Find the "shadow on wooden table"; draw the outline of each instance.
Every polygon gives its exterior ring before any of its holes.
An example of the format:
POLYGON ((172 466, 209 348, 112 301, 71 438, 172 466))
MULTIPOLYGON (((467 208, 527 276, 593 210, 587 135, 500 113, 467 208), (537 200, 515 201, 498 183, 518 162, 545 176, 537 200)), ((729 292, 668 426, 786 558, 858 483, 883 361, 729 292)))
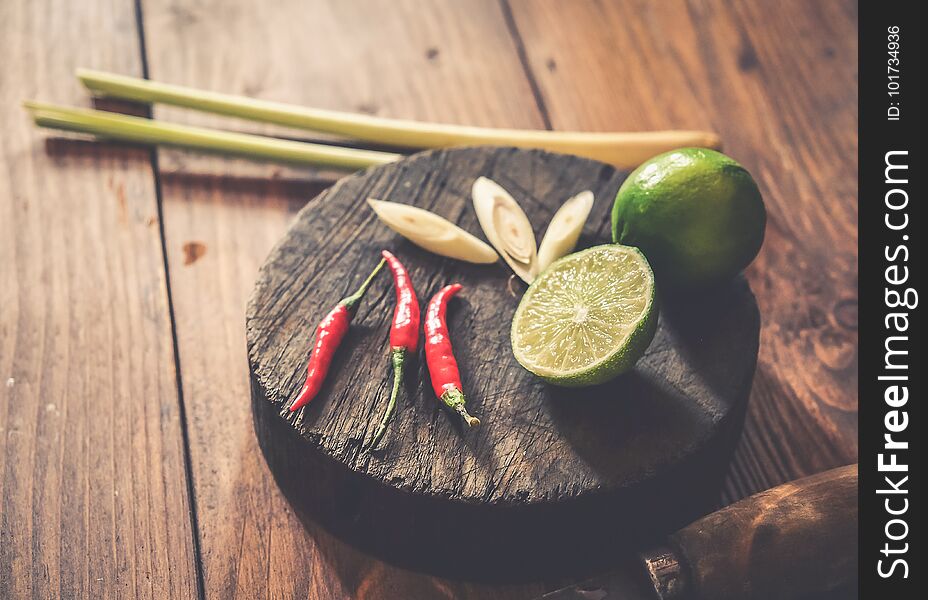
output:
MULTIPOLYGON (((221 196, 224 205, 233 205, 244 200, 271 196, 288 201, 290 213, 295 213, 311 199, 330 186, 343 173, 323 170, 290 168, 228 157, 229 162, 235 165, 236 176, 230 176, 226 170, 216 169, 216 157, 177 151, 170 154, 170 159, 159 163, 159 181, 163 187, 174 186, 183 192, 185 199, 196 201, 212 201, 217 191, 229 191, 221 196), (211 193, 202 194, 205 189, 211 193)), ((89 157, 125 160, 127 151, 131 151, 133 158, 150 162, 152 148, 147 145, 124 142, 53 136, 45 139, 45 152, 56 160, 68 159, 85 160, 89 157)))
MULTIPOLYGON (((716 507, 723 476, 744 422, 746 401, 725 420, 723 433, 701 451, 657 476, 633 486, 620 496, 594 493, 556 503, 498 506, 468 504, 410 494, 365 477, 346 476, 346 467, 322 453, 309 450, 304 439, 277 413, 278 407, 253 394, 254 423, 259 444, 278 485, 309 531, 320 526, 352 546, 399 566, 454 579, 502 583, 580 579, 607 569, 633 549, 640 549, 716 507)), ((686 329, 685 335, 696 341, 705 339, 699 328, 714 320, 699 319, 699 305, 689 298, 686 306, 668 306, 665 313, 677 329, 686 329)), ((710 387, 715 377, 725 377, 725 365, 706 365, 703 374, 710 387)), ((577 419, 574 401, 558 412, 558 419, 577 419)), ((646 378, 633 374, 636 380, 619 382, 622 388, 651 385, 646 378)), ((613 430, 614 419, 599 424, 600 429, 613 430)), ((587 404, 584 419, 591 420, 587 404)), ((577 444, 607 442, 601 442, 577 440, 577 444)), ((698 354, 699 347, 687 349, 698 354)), ((652 407, 648 414, 661 411, 652 407)))

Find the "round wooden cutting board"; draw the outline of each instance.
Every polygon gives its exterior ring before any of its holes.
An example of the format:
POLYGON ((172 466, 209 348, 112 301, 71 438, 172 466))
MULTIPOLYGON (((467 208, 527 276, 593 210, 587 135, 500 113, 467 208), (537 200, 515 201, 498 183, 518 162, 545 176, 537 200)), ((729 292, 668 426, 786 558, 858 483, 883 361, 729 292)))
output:
POLYGON ((506 188, 524 208, 540 240, 553 213, 567 197, 589 188, 596 198, 579 247, 609 242, 611 204, 626 173, 590 160, 538 151, 480 147, 428 152, 344 178, 304 208, 264 264, 247 310, 247 339, 257 434, 278 483, 302 515, 326 523, 364 547, 388 553, 394 560, 455 571, 469 565, 497 564, 508 556, 539 566, 538 555, 560 564, 563 558, 600 557, 618 540, 672 528, 706 507, 713 499, 744 413, 757 357, 759 317, 754 298, 743 278, 709 296, 660 297, 661 319, 655 339, 635 370, 603 386, 563 390, 544 384, 516 363, 509 344, 510 321, 525 286, 504 265, 471 265, 424 252, 380 223, 364 201, 370 197, 428 208, 483 239, 469 194, 475 177, 488 176, 506 188), (301 388, 316 324, 340 299, 354 291, 379 260, 380 249, 391 249, 407 266, 424 311, 428 299, 444 284, 460 281, 465 287, 449 308, 449 325, 471 412, 482 420, 479 427, 469 430, 433 396, 423 355, 410 363, 395 418, 379 451, 361 453, 385 407, 391 384, 388 335, 394 304, 393 280, 386 270, 371 287, 335 360, 322 392, 309 406, 291 414, 287 408, 301 388))

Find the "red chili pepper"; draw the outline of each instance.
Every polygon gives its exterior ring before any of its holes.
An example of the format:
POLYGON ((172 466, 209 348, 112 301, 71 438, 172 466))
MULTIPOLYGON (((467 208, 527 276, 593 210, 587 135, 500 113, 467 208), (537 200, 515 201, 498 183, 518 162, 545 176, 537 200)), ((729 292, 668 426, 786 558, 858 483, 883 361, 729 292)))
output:
POLYGON ((336 307, 330 311, 317 327, 314 346, 308 363, 306 380, 299 395, 290 408, 291 412, 299 409, 311 401, 318 393, 321 388, 330 366, 333 356, 343 339, 355 314, 357 306, 373 280, 385 264, 385 259, 381 261, 356 292, 340 301, 336 307))
POLYGON ((393 415, 398 394, 402 384, 405 360, 408 354, 415 354, 418 345, 420 314, 419 303, 407 271, 400 261, 391 253, 385 250, 381 253, 393 273, 396 293, 396 303, 390 335, 391 359, 394 371, 393 386, 388 404, 380 423, 368 447, 373 448, 380 442, 393 415))
POLYGON ((425 353, 434 391, 437 397, 446 405, 457 412, 469 426, 479 425, 480 421, 466 412, 465 401, 458 366, 452 350, 446 319, 447 306, 449 299, 462 289, 461 284, 451 284, 443 288, 433 296, 428 305, 425 323, 425 353))

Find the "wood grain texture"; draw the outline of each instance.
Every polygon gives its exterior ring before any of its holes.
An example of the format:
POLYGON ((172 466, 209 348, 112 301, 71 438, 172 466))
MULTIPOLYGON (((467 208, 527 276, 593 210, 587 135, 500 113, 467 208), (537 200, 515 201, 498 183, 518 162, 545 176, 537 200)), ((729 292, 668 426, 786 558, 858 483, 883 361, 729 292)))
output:
MULTIPOLYGON (((469 232, 480 232, 469 193, 476 177, 486 175, 506 188, 528 212, 539 239, 562 201, 588 188, 596 197, 580 247, 609 243, 611 203, 626 174, 596 161, 537 151, 482 147, 422 153, 401 162, 345 177, 302 211, 260 271, 245 318, 250 367, 257 410, 279 412, 307 441, 290 449, 297 455, 315 452, 342 464, 340 479, 373 480, 410 498, 405 506, 397 496, 388 529, 381 527, 382 508, 374 485, 357 494, 346 492, 340 501, 358 507, 346 516, 364 534, 389 539, 400 529, 426 557, 458 551, 458 576, 472 553, 494 536, 501 555, 526 557, 542 548, 549 565, 577 555, 575 542, 592 548, 594 537, 612 545, 648 524, 668 531, 706 508, 705 495, 693 492, 694 486, 714 493, 734 435, 739 431, 755 365, 759 319, 752 295, 742 281, 709 298, 661 296, 660 326, 645 356, 631 373, 598 387, 578 390, 548 386, 517 364, 509 344, 509 324, 525 286, 509 287, 510 271, 501 265, 475 266, 429 254, 394 233, 358 204, 367 196, 434 210, 469 232), (423 302, 446 283, 461 282, 465 288, 450 308, 449 325, 471 412, 481 417, 481 426, 463 432, 458 416, 442 410, 431 388, 423 348, 408 370, 408 379, 391 430, 377 453, 360 452, 381 412, 391 383, 388 341, 393 291, 390 277, 382 277, 370 287, 320 394, 306 409, 288 411, 303 383, 312 334, 318 321, 368 275, 385 247, 402 259, 423 302), (427 520, 425 503, 412 500, 417 496, 434 505, 427 520), (474 511, 456 511, 456 503, 473 504, 474 511), (658 510, 671 497, 675 506, 658 510)), ((318 477, 317 468, 291 469, 296 457, 276 477, 280 481, 298 472, 318 477)), ((334 474, 326 490, 350 488, 334 474)), ((279 438, 269 437, 262 446, 273 446, 279 438)))
MULTIPOLYGON (((278 3, 272 11, 252 2, 141 0, 151 75, 157 79, 274 99, 392 116, 503 126, 600 129, 711 128, 721 133, 727 149, 757 176, 770 209, 766 246, 748 274, 764 316, 760 360, 746 431, 729 477, 725 502, 797 476, 853 460, 857 453, 856 132, 856 4, 848 1, 768 3, 719 0, 613 2, 530 0, 428 3, 323 1, 278 3), (537 83, 541 106, 533 99, 532 79, 537 83), (519 63, 524 50, 529 78, 519 63)), ((0 315, 0 441, 0 595, 189 596, 196 593, 188 511, 176 425, 178 418, 163 279, 158 280, 157 214, 146 153, 107 146, 52 143, 46 157, 17 105, 26 96, 69 103, 85 97, 69 74, 76 65, 141 73, 132 3, 107 0, 53 5, 19 0, 0 3, 0 44, 7 62, 0 78, 3 169, 0 173, 0 315)), ((252 431, 241 314, 258 266, 292 216, 332 175, 159 151, 167 247, 185 395, 208 597, 468 597, 525 598, 559 583, 556 573, 533 584, 501 587, 450 581, 407 571, 372 558, 295 514, 271 478, 252 431)), ((247 130, 254 126, 159 108, 156 116, 247 130)))
MULTIPOLYGON (((332 174, 160 151, 159 158, 166 236, 185 400, 188 410, 192 462, 201 535, 206 596, 223 598, 286 597, 335 598, 412 597, 470 597, 527 598, 546 589, 542 584, 502 587, 433 578, 394 567, 356 550, 310 521, 301 520, 278 489, 256 444, 250 407, 243 318, 245 303, 259 265, 298 209, 333 180, 332 174)), ((276 4, 273 11, 247 1, 186 3, 143 0, 142 5, 151 78, 271 99, 392 116, 489 125, 544 126, 496 1, 467 3, 291 1, 276 4)), ((190 123, 284 133, 243 123, 159 107, 155 116, 190 123)))
POLYGON ((0 312, 0 598, 188 598, 197 596, 195 553, 183 452, 182 432, 154 182, 148 151, 50 138, 35 129, 19 105, 24 98, 85 105, 85 98, 71 74, 80 64, 138 76, 141 62, 132 3, 102 0, 98 2, 3 2, 0 6, 0 52, 5 60, 0 79, 0 312))
POLYGON ((513 19, 554 129, 643 129, 679 127, 712 129, 721 135, 725 151, 743 163, 759 182, 769 212, 765 243, 759 257, 747 272, 760 306, 763 324, 758 370, 745 433, 726 486, 726 502, 797 477, 857 460, 857 266, 856 3, 843 1, 778 3, 713 1, 629 2, 557 2, 553 0, 510 0, 513 19))
MULTIPOLYGON (((688 526, 670 537, 669 544, 683 564, 687 578, 688 596, 716 600, 770 600, 786 598, 817 598, 843 591, 839 597, 856 597, 858 554, 858 469, 855 463, 784 484, 724 508, 688 526)), ((682 597, 668 594, 667 600, 682 597)))
POLYGON ((424 303, 440 286, 457 281, 465 286, 448 319, 472 412, 482 415, 482 425, 462 435, 456 416, 442 413, 431 389, 422 348, 390 434, 379 453, 359 452, 386 398, 391 378, 386 337, 390 327, 392 286, 387 276, 376 281, 353 324, 354 330, 337 358, 320 399, 301 411, 282 413, 313 446, 343 463, 350 469, 405 491, 472 503, 508 505, 559 502, 596 491, 617 491, 656 474, 706 442, 734 408, 746 401, 754 366, 758 320, 749 295, 739 289, 735 299, 710 312, 687 311, 701 323, 685 322, 673 298, 662 297, 661 325, 647 354, 632 374, 591 390, 566 390, 546 385, 519 366, 511 352, 508 327, 524 286, 513 292, 507 284, 511 273, 501 265, 482 267, 442 258, 419 249, 381 224, 369 210, 358 209, 365 196, 434 210, 469 232, 481 232, 469 199, 471 184, 480 175, 503 184, 530 214, 538 238, 561 202, 587 187, 596 198, 580 247, 608 243, 610 205, 625 175, 601 163, 556 154, 485 147, 424 153, 401 162, 344 178, 299 214, 262 268, 246 316, 250 368, 260 396, 286 410, 302 386, 312 332, 321 317, 362 280, 379 259, 379 249, 389 248, 402 258, 424 303))
MULTIPOLYGON (((477 125, 540 128, 545 127, 496 0, 480 0, 463 5, 457 3, 378 0, 316 1, 286 0, 276 3, 273 11, 262 10, 246 0, 208 0, 196 3, 178 3, 171 0, 143 0, 151 77, 158 80, 264 99, 381 116, 477 125)), ((314 139, 333 137, 162 106, 155 111, 158 117, 191 124, 314 139)), ((178 152, 161 152, 161 172, 175 171, 216 173, 217 159, 178 152)), ((246 161, 228 161, 228 172, 238 175, 306 177, 306 170, 253 164, 246 161)))

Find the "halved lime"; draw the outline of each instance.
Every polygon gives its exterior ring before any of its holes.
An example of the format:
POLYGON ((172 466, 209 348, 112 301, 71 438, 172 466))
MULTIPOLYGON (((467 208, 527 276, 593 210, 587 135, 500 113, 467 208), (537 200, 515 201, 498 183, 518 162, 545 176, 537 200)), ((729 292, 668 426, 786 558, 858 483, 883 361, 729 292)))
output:
POLYGON ((569 255, 555 262, 536 279, 525 293, 514 315, 511 332, 511 342, 515 357, 523 367, 551 384, 569 387, 578 387, 602 383, 633 367, 646 350, 655 333, 658 314, 653 273, 643 254, 635 248, 619 245, 601 245, 569 255))

